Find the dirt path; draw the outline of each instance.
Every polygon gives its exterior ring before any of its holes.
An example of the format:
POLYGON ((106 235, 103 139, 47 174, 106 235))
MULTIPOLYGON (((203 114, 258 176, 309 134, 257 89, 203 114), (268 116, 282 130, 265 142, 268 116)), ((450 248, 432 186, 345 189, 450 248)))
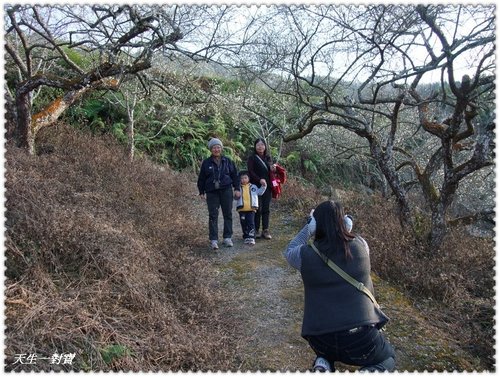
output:
MULTIPOLYGON (((243 244, 239 222, 233 224, 234 231, 234 248, 221 248, 213 259, 216 267, 220 273, 220 280, 230 293, 238 314, 238 319, 243 323, 244 339, 238 352, 238 369, 244 371, 270 370, 274 371, 297 370, 306 371, 310 365, 313 355, 305 342, 300 336, 300 328, 302 316, 302 285, 299 274, 288 266, 281 252, 289 241, 287 232, 275 231, 272 240, 257 239, 255 247, 243 244)), ((234 218, 239 219, 235 213, 234 218)))
MULTIPOLYGON (((236 212, 233 214, 234 248, 222 248, 217 252, 211 252, 209 259, 218 272, 218 279, 231 301, 231 311, 242 325, 242 340, 239 345, 234 368, 243 371, 306 371, 310 368, 314 355, 300 334, 302 315, 303 288, 299 273, 288 265, 281 252, 299 229, 293 218, 286 215, 274 205, 272 209, 271 227, 273 240, 258 239, 255 246, 244 245, 241 236, 241 230, 236 212)), ((397 370, 402 371, 463 371, 482 370, 478 361, 463 351, 446 333, 432 326, 404 295, 389 284, 374 277, 374 282, 378 300, 391 320, 386 330, 386 336, 396 349, 397 357, 397 370)), ((339 365, 336 370, 348 370, 353 371, 358 368, 339 365)))

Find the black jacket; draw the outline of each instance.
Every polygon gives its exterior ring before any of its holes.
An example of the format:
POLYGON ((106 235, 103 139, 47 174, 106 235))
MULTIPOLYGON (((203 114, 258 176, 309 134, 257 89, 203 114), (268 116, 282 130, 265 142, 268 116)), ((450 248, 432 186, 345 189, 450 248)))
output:
POLYGON ((217 191, 215 182, 219 181, 219 190, 226 189, 233 186, 234 190, 240 190, 240 182, 237 169, 232 160, 224 156, 221 157, 221 162, 220 166, 217 165, 214 159, 210 156, 202 162, 200 172, 198 178, 197 185, 200 195, 210 192, 217 191))
POLYGON ((259 187, 261 186, 260 181, 262 179, 266 179, 267 187, 271 187, 271 183, 269 174, 271 161, 270 156, 261 160, 265 163, 263 164, 257 156, 258 155, 254 154, 248 158, 247 162, 247 166, 249 173, 251 183, 255 184, 259 187))

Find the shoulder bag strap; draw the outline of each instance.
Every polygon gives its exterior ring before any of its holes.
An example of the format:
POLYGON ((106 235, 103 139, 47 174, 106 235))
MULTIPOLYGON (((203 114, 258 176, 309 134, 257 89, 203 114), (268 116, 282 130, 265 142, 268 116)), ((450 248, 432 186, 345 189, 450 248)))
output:
POLYGON ((319 251, 315 245, 311 241, 310 245, 313 249, 327 265, 343 278, 357 289, 367 295, 376 307, 379 308, 379 304, 377 302, 375 298, 368 288, 362 283, 353 278, 337 265, 331 260, 319 251))
POLYGON ((267 172, 268 171, 269 171, 267 164, 256 154, 255 155, 260 161, 265 168, 267 172))

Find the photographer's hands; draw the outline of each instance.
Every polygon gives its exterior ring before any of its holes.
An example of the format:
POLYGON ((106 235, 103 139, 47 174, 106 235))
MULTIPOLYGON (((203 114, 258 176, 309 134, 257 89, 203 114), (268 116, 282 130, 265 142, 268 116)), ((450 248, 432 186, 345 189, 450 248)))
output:
POLYGON ((308 236, 309 238, 315 235, 316 229, 316 221, 313 215, 314 213, 314 209, 312 209, 309 215, 308 222, 307 220, 308 228, 308 236))

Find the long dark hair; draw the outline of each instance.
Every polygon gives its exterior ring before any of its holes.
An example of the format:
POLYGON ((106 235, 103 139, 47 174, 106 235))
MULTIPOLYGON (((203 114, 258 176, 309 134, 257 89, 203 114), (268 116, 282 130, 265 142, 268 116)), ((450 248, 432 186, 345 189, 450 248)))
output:
POLYGON ((331 257, 336 254, 343 251, 345 258, 348 259, 352 258, 349 246, 349 241, 353 240, 355 236, 347 230, 344 219, 345 214, 342 206, 339 202, 325 201, 318 205, 314 211, 313 215, 316 222, 316 226, 315 239, 319 247, 326 255, 331 257))
POLYGON ((258 154, 256 150, 256 144, 260 142, 264 143, 265 147, 264 156, 269 162, 270 160, 270 156, 267 143, 266 142, 264 139, 259 137, 254 142, 254 152, 256 155, 258 154))

